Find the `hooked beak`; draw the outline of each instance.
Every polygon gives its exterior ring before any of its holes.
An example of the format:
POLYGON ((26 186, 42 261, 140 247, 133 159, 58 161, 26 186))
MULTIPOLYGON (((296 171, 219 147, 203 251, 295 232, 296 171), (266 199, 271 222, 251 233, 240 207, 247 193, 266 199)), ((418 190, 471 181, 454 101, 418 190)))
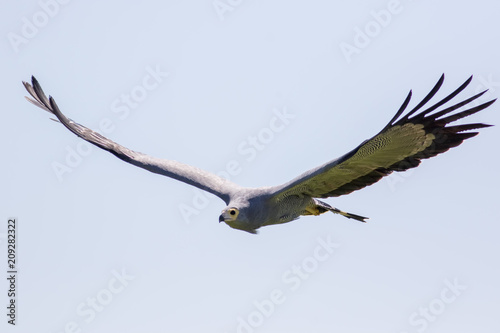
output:
POLYGON ((220 215, 219 218, 219 223, 226 221, 225 220, 224 216, 222 215, 220 215))

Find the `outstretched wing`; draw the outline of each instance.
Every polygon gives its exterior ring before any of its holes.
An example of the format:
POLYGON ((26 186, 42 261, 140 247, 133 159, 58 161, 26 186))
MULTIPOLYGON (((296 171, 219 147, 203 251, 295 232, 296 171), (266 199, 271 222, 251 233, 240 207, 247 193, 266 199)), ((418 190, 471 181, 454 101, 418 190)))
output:
POLYGON ((50 96, 47 98, 37 80, 32 76, 32 85, 26 82, 23 83, 26 89, 33 98, 25 97, 31 103, 55 115, 60 122, 69 130, 81 138, 113 154, 124 161, 152 172, 170 177, 189 184, 211 193, 219 197, 228 203, 230 195, 237 187, 237 185, 223 178, 211 173, 198 168, 171 160, 155 158, 142 153, 133 151, 110 140, 100 134, 81 125, 64 116, 59 109, 54 99, 50 96))
POLYGON ((418 166, 421 160, 435 156, 461 144, 465 140, 479 134, 471 130, 492 126, 486 124, 478 123, 450 126, 446 126, 459 119, 469 116, 490 106, 495 100, 490 101, 453 114, 452 112, 470 103, 483 95, 486 91, 482 92, 454 105, 437 112, 433 112, 448 102, 461 92, 472 81, 472 76, 463 84, 449 95, 430 107, 416 114, 436 93, 440 88, 444 80, 444 74, 427 96, 409 112, 402 116, 411 99, 411 91, 397 113, 385 127, 376 135, 342 157, 308 171, 289 182, 273 189, 274 200, 280 200, 291 195, 307 195, 313 197, 334 197, 344 195, 363 188, 376 182, 393 171, 402 171, 418 166))

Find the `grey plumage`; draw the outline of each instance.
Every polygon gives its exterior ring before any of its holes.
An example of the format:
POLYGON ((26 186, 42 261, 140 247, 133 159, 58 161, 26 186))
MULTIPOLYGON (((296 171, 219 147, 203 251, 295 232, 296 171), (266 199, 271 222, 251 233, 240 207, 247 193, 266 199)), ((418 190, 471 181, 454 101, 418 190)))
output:
POLYGON ((422 159, 430 158, 460 144, 465 140, 479 134, 474 130, 490 126, 482 123, 448 126, 450 123, 478 112, 490 106, 495 99, 456 113, 451 113, 481 97, 484 91, 456 104, 434 112, 462 92, 472 80, 472 76, 458 88, 440 101, 424 110, 420 111, 434 96, 443 84, 444 74, 425 98, 411 110, 403 115, 411 99, 411 91, 398 111, 388 124, 377 134, 343 156, 317 167, 282 185, 259 188, 245 188, 207 171, 175 161, 156 158, 128 149, 81 125, 64 116, 52 97, 47 98, 36 79, 32 76, 32 84, 22 82, 32 98, 26 98, 33 104, 51 113, 68 129, 81 138, 113 154, 124 161, 152 172, 170 177, 207 191, 221 198, 227 205, 219 218, 219 222, 224 222, 233 228, 253 233, 262 226, 289 222, 305 215, 317 215, 330 211, 365 223, 366 217, 341 211, 317 199, 348 194, 372 184, 394 171, 402 171, 418 166, 422 159))

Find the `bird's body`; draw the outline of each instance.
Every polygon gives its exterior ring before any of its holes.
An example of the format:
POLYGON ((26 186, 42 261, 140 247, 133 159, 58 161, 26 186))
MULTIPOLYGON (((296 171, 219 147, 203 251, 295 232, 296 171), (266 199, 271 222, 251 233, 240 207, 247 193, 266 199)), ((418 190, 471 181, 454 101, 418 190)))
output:
POLYGON ((243 221, 231 219, 230 210, 227 216, 222 215, 220 221, 226 222, 230 227, 254 233, 259 228, 263 226, 286 223, 294 220, 304 215, 318 215, 331 210, 337 213, 334 208, 329 205, 309 196, 303 195, 294 195, 283 197, 281 201, 276 201, 274 197, 275 187, 269 187, 267 188, 244 188, 233 195, 227 207, 238 207, 239 212, 247 210, 247 220, 243 221))
POLYGON ((81 125, 72 121, 63 115, 52 97, 47 99, 36 79, 32 76, 32 85, 24 82, 25 87, 33 98, 27 99, 37 106, 55 115, 60 122, 72 132, 87 141, 113 154, 122 160, 150 171, 173 178, 214 194, 226 202, 226 207, 219 218, 219 222, 224 222, 233 228, 253 233, 262 226, 285 223, 306 215, 317 215, 327 212, 340 214, 348 218, 364 222, 367 218, 359 215, 343 212, 318 199, 344 195, 372 184, 394 171, 402 171, 418 166, 421 160, 435 156, 461 144, 465 140, 479 134, 470 130, 491 126, 482 123, 448 126, 450 123, 478 112, 490 106, 495 99, 452 114, 456 111, 482 96, 484 92, 475 95, 463 101, 436 111, 457 96, 470 82, 472 77, 450 94, 425 110, 420 111, 432 98, 443 84, 443 75, 427 96, 411 110, 404 114, 411 97, 411 91, 401 107, 391 120, 379 133, 346 154, 309 171, 282 185, 258 188, 245 188, 219 176, 195 167, 170 160, 156 158, 128 149, 81 125))

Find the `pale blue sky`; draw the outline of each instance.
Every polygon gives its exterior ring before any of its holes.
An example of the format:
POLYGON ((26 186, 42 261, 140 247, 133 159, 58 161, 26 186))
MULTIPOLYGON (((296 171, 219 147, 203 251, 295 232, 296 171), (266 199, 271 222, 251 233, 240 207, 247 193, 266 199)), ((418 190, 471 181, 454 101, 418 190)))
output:
MULTIPOLYGON (((330 214, 306 218, 284 225, 263 228, 257 236, 234 230, 217 221, 224 203, 216 198, 207 198, 191 186, 135 168, 96 148, 90 149, 63 127, 49 120, 49 115, 26 102, 21 81, 35 76, 68 116, 84 125, 104 131, 108 137, 130 148, 159 157, 174 159, 215 172, 224 172, 240 185, 257 186, 280 184, 317 165, 340 156, 380 130, 399 108, 409 89, 413 89, 413 106, 428 93, 443 72, 447 76, 438 97, 448 94, 474 73, 474 79, 460 99, 490 87, 490 92, 481 101, 500 96, 500 1, 488 0, 471 2, 443 1, 253 1, 249 0, 163 1, 22 1, 4 3, 0 15, 3 106, 2 136, 0 253, 2 274, 6 274, 6 218, 18 217, 19 300, 18 325, 14 328, 6 323, 7 282, 0 284, 1 332, 299 332, 388 333, 500 331, 498 316, 500 294, 498 186, 498 158, 499 126, 482 130, 477 137, 407 173, 396 174, 364 190, 327 202, 344 210, 371 217, 366 225, 330 214)), ((470 119, 500 125, 499 103, 470 119)))

